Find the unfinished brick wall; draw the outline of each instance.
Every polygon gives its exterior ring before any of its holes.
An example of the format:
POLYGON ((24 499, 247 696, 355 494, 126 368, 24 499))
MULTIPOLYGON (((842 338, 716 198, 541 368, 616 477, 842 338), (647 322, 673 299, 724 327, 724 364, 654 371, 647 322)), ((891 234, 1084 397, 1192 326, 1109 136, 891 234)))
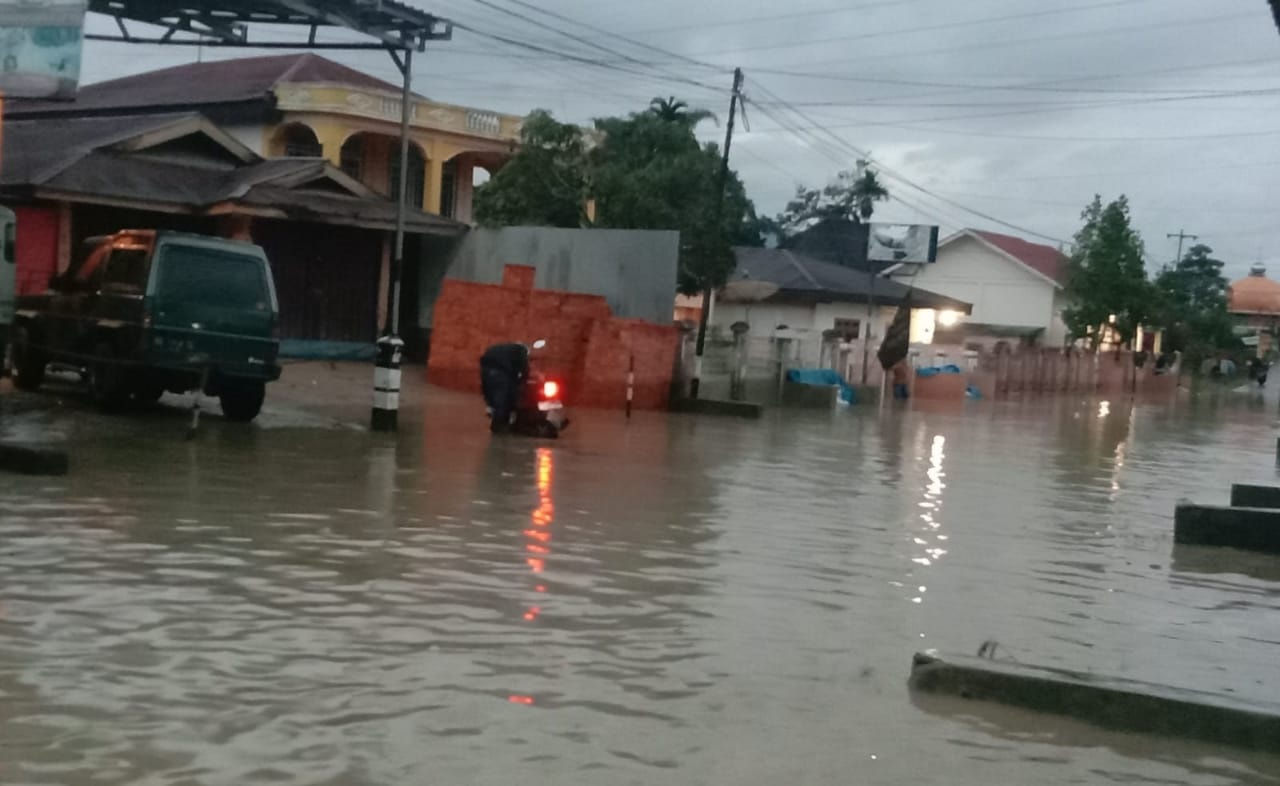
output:
POLYGON ((563 382, 566 404, 604 408, 623 408, 626 398, 626 374, 633 355, 635 359, 635 407, 639 409, 661 409, 667 406, 679 335, 676 327, 614 317, 605 299, 596 295, 533 289, 534 269, 527 266, 507 265, 501 286, 445 279, 434 310, 431 350, 427 374, 430 383, 458 390, 479 391, 478 359, 487 347, 495 343, 548 341, 546 349, 533 351, 533 367, 563 382))

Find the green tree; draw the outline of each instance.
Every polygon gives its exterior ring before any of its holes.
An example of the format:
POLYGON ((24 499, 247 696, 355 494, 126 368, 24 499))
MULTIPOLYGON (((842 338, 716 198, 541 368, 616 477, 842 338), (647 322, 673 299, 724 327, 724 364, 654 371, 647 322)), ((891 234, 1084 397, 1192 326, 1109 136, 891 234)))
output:
POLYGON ((1108 325, 1116 331, 1121 343, 1130 343, 1139 328, 1154 312, 1154 290, 1147 278, 1143 259, 1144 251, 1141 237, 1132 227, 1127 199, 1123 196, 1103 207, 1100 196, 1096 196, 1082 213, 1083 226, 1076 234, 1073 252, 1069 259, 1065 293, 1069 303, 1063 314, 1064 321, 1075 339, 1087 338, 1095 349, 1108 325))
POLYGON ((519 152, 475 192, 474 212, 477 222, 484 226, 535 226, 578 227, 589 225, 585 210, 587 200, 588 164, 584 134, 578 126, 558 122, 546 110, 535 110, 526 119, 522 127, 519 152))
POLYGON ((1227 280, 1222 274, 1224 263, 1212 256, 1212 248, 1198 243, 1172 266, 1166 265, 1157 276, 1154 283, 1157 294, 1162 324, 1166 331, 1164 346, 1171 351, 1182 351, 1193 362, 1218 350, 1239 348, 1239 339, 1235 336, 1231 318, 1227 311, 1227 280))
POLYGON ((873 214, 876 203, 887 200, 890 194, 875 170, 865 169, 861 175, 851 171, 842 171, 829 183, 820 189, 797 186, 796 194, 776 220, 776 224, 784 237, 793 236, 816 224, 828 221, 837 221, 857 223, 869 221, 873 214))
POLYGON ((715 118, 713 113, 704 109, 693 110, 686 102, 671 96, 667 98, 656 97, 651 100, 649 106, 649 112, 664 121, 686 125, 692 128, 704 120, 715 118))
POLYGON ((485 226, 515 225, 586 226, 584 207, 588 200, 595 200, 595 227, 679 230, 680 237, 679 291, 690 294, 723 285, 734 268, 732 245, 762 245, 761 231, 769 225, 758 217, 739 177, 731 169, 724 184, 722 206, 720 197, 721 157, 716 144, 701 145, 692 132, 701 114, 673 99, 656 99, 647 111, 596 120, 593 134, 554 120, 547 112, 535 112, 525 123, 520 151, 476 194, 476 219, 485 226))

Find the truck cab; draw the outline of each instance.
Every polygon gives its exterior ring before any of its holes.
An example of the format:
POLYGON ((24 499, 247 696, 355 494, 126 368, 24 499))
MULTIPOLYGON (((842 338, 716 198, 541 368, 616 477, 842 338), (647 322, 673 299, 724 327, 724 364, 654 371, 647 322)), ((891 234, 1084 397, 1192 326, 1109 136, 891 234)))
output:
POLYGON ((183 392, 197 388, 220 398, 225 416, 234 420, 253 420, 263 404, 266 382, 278 379, 278 309, 270 268, 263 250, 255 245, 215 237, 150 230, 128 230, 89 240, 81 262, 54 278, 46 294, 19 298, 14 329, 13 364, 15 384, 29 390, 40 386, 49 362, 80 368, 89 379, 94 397, 102 407, 116 407, 127 400, 156 401, 166 391, 183 392))

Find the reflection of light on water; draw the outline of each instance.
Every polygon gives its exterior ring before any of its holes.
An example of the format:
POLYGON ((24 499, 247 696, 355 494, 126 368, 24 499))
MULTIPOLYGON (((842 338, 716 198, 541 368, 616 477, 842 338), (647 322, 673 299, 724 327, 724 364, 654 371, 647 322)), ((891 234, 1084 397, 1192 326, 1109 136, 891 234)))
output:
MULTIPOLYGON (((535 478, 539 504, 530 514, 530 526, 521 531, 525 538, 525 551, 532 556, 526 556, 526 562, 533 574, 538 575, 545 571, 547 557, 550 553, 551 532, 549 528, 554 521, 555 508, 552 493, 554 474, 554 454, 548 447, 537 450, 535 478)), ((542 614, 542 605, 531 605, 521 616, 525 622, 536 622, 542 614)), ((533 696, 522 694, 510 694, 507 700, 513 704, 532 705, 536 702, 533 696)), ((534 585, 534 592, 546 594, 547 584, 538 583, 534 585)))
POLYGON ((1109 415, 1111 409, 1109 401, 1103 400, 1105 401, 1100 402, 1098 416, 1099 418, 1103 418, 1109 415))
MULTIPOLYGON (((930 452, 929 466, 925 473, 928 482, 925 487, 923 500, 918 503, 918 508, 925 511, 918 516, 928 530, 912 536, 913 545, 923 547, 918 555, 911 559, 912 563, 925 567, 932 566, 948 552, 934 543, 946 542, 948 536, 939 532, 942 525, 940 518, 942 509, 942 498, 946 485, 944 481, 946 474, 944 470, 946 438, 937 434, 933 439, 930 452)), ((918 589, 919 595, 910 597, 910 602, 918 605, 923 603, 923 596, 927 588, 921 584, 918 589)))

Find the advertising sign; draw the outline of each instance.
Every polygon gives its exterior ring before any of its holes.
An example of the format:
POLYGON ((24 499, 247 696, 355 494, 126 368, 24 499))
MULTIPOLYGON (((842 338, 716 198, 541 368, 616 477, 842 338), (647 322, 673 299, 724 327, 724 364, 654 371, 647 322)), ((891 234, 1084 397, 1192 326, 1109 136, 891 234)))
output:
POLYGON ((871 223, 867 246, 867 260, 883 263, 929 263, 936 262, 939 230, 937 226, 925 225, 871 223))
POLYGON ((0 0, 0 96, 7 98, 74 98, 80 76, 84 21, 87 8, 87 0, 0 0))

